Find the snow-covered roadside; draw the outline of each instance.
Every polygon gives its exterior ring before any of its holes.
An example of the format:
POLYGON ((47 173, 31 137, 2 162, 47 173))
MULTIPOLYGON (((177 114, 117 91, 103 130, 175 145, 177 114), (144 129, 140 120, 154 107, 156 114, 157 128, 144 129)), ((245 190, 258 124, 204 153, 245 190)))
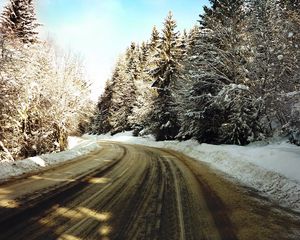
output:
POLYGON ((69 137, 69 143, 68 150, 62 152, 56 153, 46 154, 39 156, 33 157, 18 161, 12 162, 0 162, 0 183, 12 177, 20 176, 20 175, 24 174, 37 172, 45 167, 57 165, 57 164, 68 161, 80 156, 97 150, 101 148, 95 141, 89 140, 84 140, 80 138, 74 137, 69 137))
POLYGON ((232 180, 237 181, 243 185, 256 189, 259 193, 278 203, 282 206, 287 207, 295 211, 300 212, 300 147, 283 142, 261 145, 261 144, 246 146, 246 147, 231 145, 221 145, 219 146, 207 144, 200 144, 195 141, 191 140, 183 142, 173 141, 155 142, 153 137, 133 137, 131 132, 128 132, 111 136, 109 134, 99 136, 85 135, 84 139, 101 140, 110 140, 143 145, 173 149, 181 152, 200 161, 207 162, 210 166, 219 170, 226 174, 232 180))

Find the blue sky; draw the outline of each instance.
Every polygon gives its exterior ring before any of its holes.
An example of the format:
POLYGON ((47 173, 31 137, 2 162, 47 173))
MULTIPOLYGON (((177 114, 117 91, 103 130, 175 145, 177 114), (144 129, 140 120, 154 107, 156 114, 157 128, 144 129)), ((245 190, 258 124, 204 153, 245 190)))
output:
MULTIPOLYGON (((149 39, 152 28, 155 24, 160 30, 165 17, 171 9, 178 26, 178 30, 189 29, 196 24, 204 5, 208 4, 208 0, 40 0, 36 1, 37 7, 37 14, 39 22, 43 24, 41 36, 45 37, 48 35, 56 40, 59 45, 68 50, 70 49, 76 53, 80 54, 84 59, 87 71, 91 79, 94 84, 93 91, 94 96, 99 95, 107 78, 109 78, 118 55, 124 51, 131 41, 139 42, 149 39)), ((0 8, 4 3, 8 0, 0 0, 0 8)))

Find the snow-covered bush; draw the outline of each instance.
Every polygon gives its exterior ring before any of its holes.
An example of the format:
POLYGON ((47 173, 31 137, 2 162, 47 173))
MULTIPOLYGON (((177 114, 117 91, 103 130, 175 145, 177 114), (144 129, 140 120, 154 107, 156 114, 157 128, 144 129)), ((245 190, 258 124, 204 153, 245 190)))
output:
POLYGON ((285 95, 284 99, 286 104, 286 107, 289 111, 290 112, 286 115, 289 116, 288 124, 284 125, 282 129, 284 134, 289 136, 289 138, 290 142, 300 146, 300 92, 298 91, 294 91, 296 92, 291 92, 285 95))
POLYGON ((228 143, 242 145, 248 144, 252 141, 260 139, 263 135, 263 129, 260 125, 260 113, 263 103, 260 99, 255 99, 247 86, 243 85, 230 84, 224 87, 221 92, 217 95, 216 99, 216 103, 223 107, 224 113, 224 121, 220 127, 219 132, 219 138, 220 143, 228 143))
POLYGON ((89 94, 88 85, 84 78, 80 63, 70 54, 66 55, 58 51, 56 47, 46 42, 29 45, 24 45, 20 42, 6 41, 3 40, 1 46, 1 52, 5 54, 0 55, 0 105, 0 158, 18 159, 48 152, 63 150, 67 144, 67 136, 70 131, 75 131, 86 112, 82 110, 89 104, 89 94))

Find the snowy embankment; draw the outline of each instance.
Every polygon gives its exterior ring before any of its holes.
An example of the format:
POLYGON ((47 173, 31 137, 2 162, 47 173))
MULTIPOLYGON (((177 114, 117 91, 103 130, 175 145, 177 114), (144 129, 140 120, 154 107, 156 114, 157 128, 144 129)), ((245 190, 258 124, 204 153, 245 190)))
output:
POLYGON ((83 155, 97 150, 101 148, 95 141, 89 140, 84 140, 80 138, 74 137, 69 137, 69 143, 68 150, 62 152, 56 153, 46 154, 39 156, 33 157, 18 161, 0 161, 0 182, 6 181, 8 179, 25 174, 37 172, 47 167, 51 166, 74 159, 83 155))
POLYGON ((118 134, 113 136, 107 135, 96 136, 86 135, 83 137, 86 139, 101 140, 112 140, 135 144, 140 144, 157 147, 167 148, 179 151, 200 161, 206 162, 212 167, 219 170, 224 173, 230 180, 237 181, 243 185, 250 187, 258 191, 261 195, 265 196, 283 206, 291 209, 300 213, 300 147, 283 142, 268 144, 253 144, 249 146, 223 145, 218 146, 207 144, 200 144, 195 141, 191 140, 183 142, 173 141, 155 142, 153 137, 133 137, 130 131, 126 133, 118 134))

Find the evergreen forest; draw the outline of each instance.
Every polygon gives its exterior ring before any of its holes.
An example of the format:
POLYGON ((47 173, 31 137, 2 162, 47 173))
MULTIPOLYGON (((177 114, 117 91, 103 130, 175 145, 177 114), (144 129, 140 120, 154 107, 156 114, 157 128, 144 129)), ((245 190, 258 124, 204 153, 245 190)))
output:
POLYGON ((172 11, 167 15, 160 30, 154 26, 148 41, 138 43, 132 42, 117 60, 110 79, 106 82, 106 86, 95 107, 90 98, 90 83, 87 78, 81 59, 70 51, 66 52, 59 48, 52 39, 42 40, 38 36, 39 29, 44 27, 37 20, 33 0, 9 0, 0 16, 0 158, 6 160, 21 159, 49 152, 63 151, 67 146, 67 136, 85 133, 98 134, 110 133, 114 134, 125 131, 132 131, 135 136, 153 134, 158 141, 175 139, 180 140, 195 139, 202 143, 247 145, 252 142, 278 136, 288 137, 292 143, 300 145, 300 0, 210 0, 209 6, 205 6, 194 27, 179 32, 172 11))
POLYGON ((96 110, 88 129, 91 134, 117 133, 132 130, 135 136, 153 134, 157 140, 184 140, 193 138, 203 143, 247 145, 251 142, 277 136, 288 136, 291 142, 299 144, 300 124, 300 1, 294 0, 210 0, 210 5, 205 7, 198 19, 198 24, 191 29, 179 32, 171 11, 166 17, 161 31, 154 26, 149 40, 141 43, 133 42, 117 60, 112 76, 106 83, 105 91, 99 99, 96 110))

